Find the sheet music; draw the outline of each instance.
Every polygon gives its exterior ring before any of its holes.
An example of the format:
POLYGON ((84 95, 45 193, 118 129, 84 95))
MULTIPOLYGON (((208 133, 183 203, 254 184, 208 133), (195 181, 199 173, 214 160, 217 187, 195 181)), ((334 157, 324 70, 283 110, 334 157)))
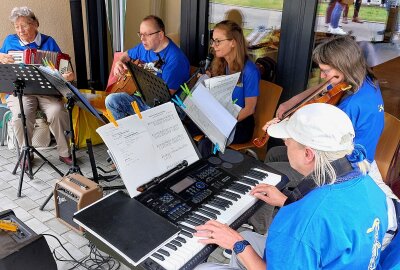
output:
POLYGON ((17 64, 23 63, 23 51, 8 51, 8 54, 12 56, 14 60, 14 63, 17 64))
POLYGON ((139 193, 136 188, 148 182, 153 178, 162 174, 186 159, 189 165, 198 160, 199 158, 183 126, 174 106, 170 101, 163 104, 142 112, 142 119, 139 119, 138 115, 132 115, 117 121, 119 127, 116 127, 111 123, 97 129, 98 134, 100 135, 112 154, 125 185, 131 197, 135 196, 139 193))
POLYGON ((214 77, 204 80, 204 83, 214 97, 218 100, 220 104, 224 107, 231 113, 233 117, 237 118, 237 116, 242 108, 239 106, 233 103, 232 98, 232 94, 235 87, 239 79, 241 73, 239 72, 229 75, 225 75, 214 77))
POLYGON ((187 97, 184 101, 185 106, 184 110, 195 123, 209 138, 214 144, 218 143, 221 152, 225 151, 227 140, 232 132, 238 120, 235 118, 217 101, 203 84, 199 84, 192 92, 192 96, 187 97))

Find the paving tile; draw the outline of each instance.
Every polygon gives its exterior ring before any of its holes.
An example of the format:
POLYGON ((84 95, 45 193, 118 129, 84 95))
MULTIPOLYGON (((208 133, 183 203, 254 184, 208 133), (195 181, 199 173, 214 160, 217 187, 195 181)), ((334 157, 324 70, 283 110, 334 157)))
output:
POLYGON ((14 212, 17 218, 24 222, 28 220, 33 218, 33 217, 29 212, 24 209, 20 207, 17 207, 12 209, 14 212))
POLYGON ((0 171, 0 178, 2 181, 6 181, 6 182, 13 179, 19 179, 19 173, 18 175, 14 175, 10 172, 15 168, 10 164, 5 164, 7 165, 1 166, 5 169, 2 171, 0 171), (9 167, 12 166, 11 170, 7 170, 6 167, 9 167))
POLYGON ((36 218, 32 218, 32 219, 26 221, 25 224, 38 234, 40 234, 50 229, 36 218))
MULTIPOLYGON (((79 260, 88 255, 86 254, 85 254, 75 246, 68 242, 64 246, 73 257, 74 258, 77 260, 79 260)), ((70 259, 70 257, 65 250, 60 247, 58 247, 57 249, 56 247, 56 252, 57 252, 63 256, 65 258, 70 259)))
POLYGON ((52 230, 48 230, 42 233, 43 234, 44 234, 46 240, 52 252, 53 252, 53 250, 60 246, 60 241, 62 245, 64 245, 69 242, 68 241, 58 234, 52 230), (57 238, 54 238, 55 237, 57 238))
POLYGON ((41 222, 43 223, 52 219, 56 217, 55 216, 51 211, 44 210, 40 210, 39 207, 38 207, 29 211, 30 214, 32 215, 41 222))
POLYGON ((12 200, 16 200, 18 198, 17 195, 17 189, 10 185, 11 186, 7 189, 5 189, 1 191, 3 195, 4 195, 12 200))
POLYGON ((23 194, 34 201, 38 202, 37 201, 37 200, 42 198, 46 196, 41 192, 32 187, 26 187, 28 188, 24 189, 23 194))
POLYGON ((75 247, 80 248, 88 244, 89 242, 87 239, 75 232, 76 231, 70 230, 72 231, 67 231, 66 233, 62 234, 62 237, 68 240, 68 242, 72 243, 75 247))
POLYGON ((16 199, 13 201, 21 207, 28 211, 34 208, 39 206, 38 204, 29 198, 27 197, 23 197, 16 199))
POLYGON ((10 184, 2 180, 0 180, 0 191, 6 189, 10 188, 11 186, 10 184))
POLYGON ((12 200, 5 196, 6 197, 2 198, 1 205, 3 209, 13 209, 18 207, 18 205, 12 200))
POLYGON ((45 225, 49 227, 52 230, 58 234, 61 235, 71 230, 68 226, 65 225, 56 218, 55 217, 45 222, 45 225))
POLYGON ((35 179, 32 180, 28 182, 29 185, 40 191, 42 191, 51 187, 49 184, 44 181, 40 180, 35 178, 35 179))

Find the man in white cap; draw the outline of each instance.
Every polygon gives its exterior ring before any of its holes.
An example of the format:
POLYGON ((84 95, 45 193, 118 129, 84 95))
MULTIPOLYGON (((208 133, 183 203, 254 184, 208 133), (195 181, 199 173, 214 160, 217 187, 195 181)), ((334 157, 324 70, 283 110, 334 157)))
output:
MULTIPOLYGON (((388 204, 385 194, 366 173, 369 165, 366 161, 365 149, 359 145, 353 146, 354 131, 351 121, 345 113, 334 106, 326 104, 312 104, 299 109, 292 117, 270 126, 268 132, 270 136, 284 139, 287 146, 290 166, 307 177, 303 181, 314 181, 318 186, 299 200, 281 208, 272 223, 267 238, 252 232, 245 232, 240 234, 227 226, 216 221, 209 221, 203 225, 197 227, 196 236, 201 237, 200 242, 208 244, 216 244, 226 249, 232 249, 234 254, 229 265, 209 263, 200 265, 197 269, 359 269, 380 269, 380 255, 384 256, 384 237, 387 230, 397 221, 388 219, 388 204)), ((283 205, 286 197, 271 185, 260 184, 251 191, 254 196, 265 201, 276 200, 283 205)))

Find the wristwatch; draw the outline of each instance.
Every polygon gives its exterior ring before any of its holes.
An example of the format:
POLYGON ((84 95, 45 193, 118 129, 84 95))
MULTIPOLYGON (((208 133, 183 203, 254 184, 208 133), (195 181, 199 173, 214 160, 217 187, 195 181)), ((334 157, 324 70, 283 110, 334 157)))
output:
POLYGON ((235 253, 237 255, 242 252, 243 252, 246 247, 247 246, 251 244, 246 240, 241 240, 243 241, 239 241, 234 244, 233 249, 233 250, 235 253))

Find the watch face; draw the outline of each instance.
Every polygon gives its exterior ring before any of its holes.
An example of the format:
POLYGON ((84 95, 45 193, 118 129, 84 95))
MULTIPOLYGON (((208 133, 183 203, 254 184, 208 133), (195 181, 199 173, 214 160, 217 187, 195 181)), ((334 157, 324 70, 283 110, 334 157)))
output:
POLYGON ((238 253, 239 253, 243 251, 245 246, 243 243, 244 242, 237 242, 236 244, 235 242, 234 248, 237 254, 238 253))

